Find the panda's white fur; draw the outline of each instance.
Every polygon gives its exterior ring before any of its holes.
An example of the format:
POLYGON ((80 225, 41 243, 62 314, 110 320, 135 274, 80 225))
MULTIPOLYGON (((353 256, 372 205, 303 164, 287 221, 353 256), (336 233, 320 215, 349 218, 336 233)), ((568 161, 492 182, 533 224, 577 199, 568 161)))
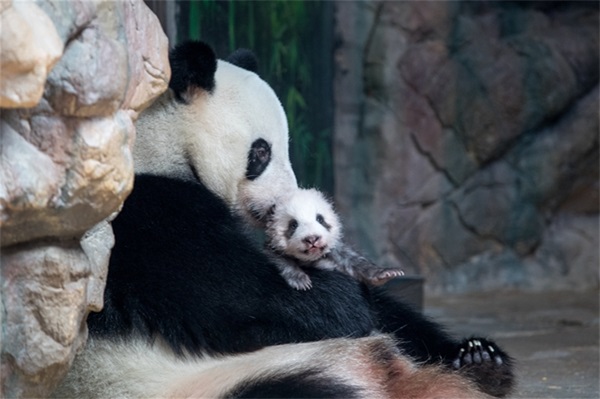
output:
POLYGON ((210 398, 229 397, 238 387, 271 379, 318 370, 320 378, 347 384, 360 393, 360 398, 377 399, 420 398, 489 398, 472 387, 472 383, 435 366, 419 366, 400 354, 391 339, 383 334, 369 337, 353 339, 340 338, 314 342, 271 346, 252 353, 231 356, 199 358, 188 354, 186 358, 176 357, 170 349, 159 340, 152 344, 139 340, 120 341, 102 340, 90 340, 84 352, 75 359, 73 370, 52 397, 60 398, 96 399, 101 398, 210 398))
MULTIPOLYGON (((382 398, 486 397, 478 388, 488 383, 490 391, 502 396, 512 385, 512 373, 506 355, 488 340, 474 350, 471 341, 457 342, 417 312, 375 293, 378 317, 386 318, 389 333, 401 332, 399 342, 385 334, 363 337, 369 333, 357 329, 379 322, 371 320, 370 301, 363 300, 361 288, 349 280, 312 274, 324 284, 307 292, 290 292, 266 260, 258 260, 260 270, 248 278, 243 276, 244 258, 237 253, 232 275, 206 276, 193 271, 198 259, 224 254, 199 253, 183 254, 170 267, 184 266, 188 269, 153 269, 150 263, 174 259, 167 249, 152 241, 188 233, 178 229, 180 224, 193 233, 201 221, 190 221, 186 209, 162 209, 170 203, 152 203, 157 209, 152 217, 143 216, 124 230, 127 235, 116 238, 109 274, 103 314, 91 314, 89 341, 53 397, 95 398, 106 397, 132 398, 167 397, 249 397, 275 391, 285 397, 312 396, 382 398), (252 303, 252 310, 265 319, 254 324, 251 314, 243 324, 251 333, 219 326, 220 308, 236 302, 252 303), (489 347, 498 360, 478 366, 466 362, 466 356, 489 347), (429 346, 422 346, 420 328, 427 329, 430 344, 437 346, 432 360, 429 346), (130 240, 142 227, 154 229, 150 239, 130 240), (194 317, 207 302, 218 313, 194 317), (135 254, 123 240, 146 246, 144 251, 135 254), (449 371, 452 364, 466 367, 468 375, 449 371), (219 292, 235 276, 232 292, 219 292), (274 346, 273 341, 286 342, 313 341, 274 346), (270 292, 277 293, 267 303, 262 298, 270 292), (321 307, 326 313, 322 315, 307 310, 321 307), (410 350, 411 357, 403 354, 396 345, 410 350), (211 339, 220 334, 228 338, 225 342, 211 339), (117 247, 119 256, 134 260, 113 259, 117 247), (169 232, 155 231, 154 223, 159 225, 169 232), (264 288, 256 280, 266 276, 264 288), (165 298, 153 290, 164 290, 165 298), (478 380, 477 367, 483 369, 478 380)), ((136 172, 190 180, 189 187, 167 180, 153 180, 156 185, 173 183, 192 194, 192 200, 207 201, 209 209, 222 210, 212 197, 203 194, 203 183, 233 209, 264 225, 264 216, 280 197, 298 188, 288 157, 288 131, 285 114, 274 92, 258 75, 223 61, 217 61, 214 85, 190 84, 190 90, 167 92, 142 114, 138 122, 134 155, 136 172), (264 140, 270 148, 270 162, 252 178, 248 177, 249 150, 257 140, 264 140)), ((243 252, 258 258, 262 254, 244 243, 226 242, 229 247, 244 244, 243 252)), ((135 205, 126 205, 112 225, 122 220, 122 214, 136 214, 135 205)), ((157 186, 136 199, 152 198, 157 186)), ((203 236, 185 237, 203 244, 203 236)), ((223 213, 218 217, 235 226, 223 213)), ((177 199, 181 192, 166 193, 177 199)), ((231 236, 243 241, 237 232, 231 236)))

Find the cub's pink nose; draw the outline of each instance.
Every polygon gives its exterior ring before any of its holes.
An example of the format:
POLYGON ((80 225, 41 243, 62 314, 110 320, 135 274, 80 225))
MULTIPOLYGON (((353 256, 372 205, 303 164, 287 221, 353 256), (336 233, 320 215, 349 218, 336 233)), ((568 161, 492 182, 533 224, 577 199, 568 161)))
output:
POLYGON ((303 239, 303 242, 312 246, 316 246, 317 242, 319 241, 321 237, 317 235, 310 235, 312 236, 308 236, 303 239))

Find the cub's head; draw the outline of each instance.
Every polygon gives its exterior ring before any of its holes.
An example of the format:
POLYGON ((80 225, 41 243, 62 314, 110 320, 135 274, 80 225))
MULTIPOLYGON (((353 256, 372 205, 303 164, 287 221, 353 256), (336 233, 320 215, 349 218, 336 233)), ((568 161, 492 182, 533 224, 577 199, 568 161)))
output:
POLYGON ((341 225, 339 219, 332 206, 319 191, 312 189, 297 189, 284 198, 279 198, 268 214, 266 232, 268 245, 275 251, 303 261, 312 262, 327 254, 338 245, 341 238, 341 225))
POLYGON ((264 217, 276 198, 296 188, 297 184, 288 155, 288 128, 285 113, 273 90, 256 73, 257 62, 253 54, 247 50, 237 50, 226 60, 218 60, 210 47, 200 42, 188 42, 175 47, 170 54, 172 76, 168 91, 140 116, 136 124, 137 136, 134 152, 135 172, 199 180, 236 210, 256 221, 264 224, 264 217))

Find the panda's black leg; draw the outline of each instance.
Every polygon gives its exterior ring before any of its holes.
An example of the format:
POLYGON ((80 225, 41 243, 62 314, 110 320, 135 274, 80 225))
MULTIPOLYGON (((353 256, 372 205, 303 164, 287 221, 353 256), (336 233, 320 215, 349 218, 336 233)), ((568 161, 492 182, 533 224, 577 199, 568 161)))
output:
POLYGON ((476 383, 481 390, 491 395, 500 397, 505 396, 512 391, 514 384, 514 378, 511 358, 494 343, 488 339, 478 338, 473 338, 457 341, 444 331, 443 327, 428 318, 421 313, 402 303, 396 301, 379 289, 372 289, 371 294, 371 303, 375 316, 378 328, 384 332, 394 334, 398 340, 400 349, 420 362, 431 364, 441 364, 464 375, 476 383))
POLYGON ((494 396, 501 397, 508 395, 514 387, 513 362, 511 358, 493 342, 484 338, 473 337, 463 340, 460 344, 452 361, 452 368, 467 376, 478 384, 479 387, 487 393, 494 396))
POLYGON ((403 352, 409 355, 418 361, 430 364, 437 364, 441 363, 450 366, 459 349, 460 342, 455 340, 439 325, 405 303, 396 301, 379 288, 372 288, 370 292, 371 306, 374 312, 377 328, 386 333, 391 333, 395 335, 403 352))

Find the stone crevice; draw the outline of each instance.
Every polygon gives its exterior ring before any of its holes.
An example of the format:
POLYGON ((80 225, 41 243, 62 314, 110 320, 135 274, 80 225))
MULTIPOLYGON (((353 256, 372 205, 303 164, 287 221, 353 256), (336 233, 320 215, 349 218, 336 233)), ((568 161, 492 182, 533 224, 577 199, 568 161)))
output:
POLYGON ((417 153, 421 154, 424 158, 428 160, 433 169, 443 174, 450 183, 456 188, 458 184, 448 172, 447 170, 438 165, 434 158, 426 151, 422 148, 418 142, 418 140, 412 132, 410 134, 411 141, 416 149, 417 153))
POLYGON ((507 245, 502 242, 500 238, 493 235, 485 234, 480 231, 474 226, 468 223, 463 216, 458 205, 454 201, 450 200, 447 202, 449 202, 458 219, 463 227, 475 236, 485 240, 491 241, 503 247, 507 245))

